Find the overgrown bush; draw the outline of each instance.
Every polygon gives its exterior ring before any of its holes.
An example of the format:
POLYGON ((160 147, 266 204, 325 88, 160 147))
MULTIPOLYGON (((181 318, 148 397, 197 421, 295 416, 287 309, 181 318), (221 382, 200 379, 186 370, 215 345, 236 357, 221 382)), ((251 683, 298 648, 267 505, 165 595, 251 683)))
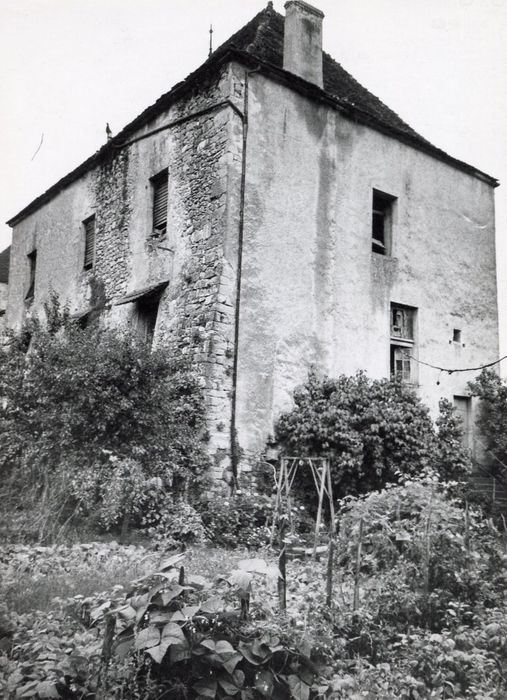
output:
POLYGON ((475 396, 481 398, 477 426, 485 442, 485 446, 492 456, 490 467, 493 472, 507 481, 507 385, 492 369, 484 369, 478 377, 469 383, 469 387, 475 396))
MULTIPOLYGON (((411 388, 396 380, 371 380, 362 371, 351 377, 342 375, 338 379, 322 378, 312 370, 306 383, 294 392, 294 408, 280 416, 276 425, 276 438, 288 454, 306 456, 325 456, 330 457, 334 491, 337 498, 366 492, 383 487, 386 483, 396 481, 400 474, 418 475, 431 466, 446 478, 463 478, 470 466, 469 456, 459 443, 460 427, 448 402, 441 402, 441 411, 436 432, 427 407, 422 403, 411 388)), ((313 497, 315 490, 311 475, 300 470, 297 477, 300 490, 313 497)))
POLYGON ((173 361, 164 347, 152 350, 137 338, 117 331, 92 327, 85 330, 70 322, 64 313, 54 313, 54 304, 48 307, 48 324, 33 324, 28 350, 26 333, 10 337, 0 356, 0 395, 5 399, 0 405, 0 466, 4 490, 4 504, 9 500, 14 507, 36 504, 40 515, 39 534, 49 536, 48 525, 64 521, 78 509, 84 514, 95 516, 106 529, 128 519, 140 524, 141 514, 156 504, 160 491, 179 497, 183 494, 198 494, 206 480, 208 460, 202 441, 205 426, 203 404, 198 379, 181 363, 173 361))
POLYGON ((213 545, 234 548, 240 546, 251 548, 256 548, 265 544, 269 541, 269 526, 272 522, 273 507, 272 498, 266 495, 237 491, 233 496, 226 497, 215 494, 212 498, 203 500, 199 506, 199 509, 207 538, 213 545))

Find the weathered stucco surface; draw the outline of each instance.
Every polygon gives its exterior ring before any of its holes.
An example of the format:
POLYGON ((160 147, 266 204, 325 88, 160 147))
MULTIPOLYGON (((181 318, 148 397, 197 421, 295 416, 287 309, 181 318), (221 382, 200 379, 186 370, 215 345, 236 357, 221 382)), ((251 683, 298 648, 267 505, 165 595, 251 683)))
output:
MULTIPOLYGON (((389 376, 390 302, 416 307, 416 351, 420 360, 450 368, 475 366, 498 358, 493 188, 485 183, 381 133, 343 118, 340 114, 260 76, 251 75, 239 358, 238 417, 239 442, 248 457, 260 452, 279 412, 289 407, 294 386, 304 381, 311 363, 334 376, 363 369, 372 377, 389 376), (372 189, 395 195, 392 256, 382 256, 371 252, 372 189), (462 347, 452 342, 454 328, 462 330, 462 347)), ((436 415, 440 396, 467 395, 466 383, 474 373, 446 375, 416 364, 419 395, 436 415)))

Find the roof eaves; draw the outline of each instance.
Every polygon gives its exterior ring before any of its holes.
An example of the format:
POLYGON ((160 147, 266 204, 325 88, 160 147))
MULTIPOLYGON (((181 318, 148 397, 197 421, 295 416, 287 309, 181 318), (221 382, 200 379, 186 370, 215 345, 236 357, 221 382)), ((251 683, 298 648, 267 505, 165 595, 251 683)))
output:
POLYGON ((227 60, 228 50, 217 51, 203 64, 185 79, 177 84, 168 92, 161 96, 158 100, 145 110, 91 156, 59 180, 47 190, 36 198, 20 211, 6 222, 11 228, 49 201, 60 192, 94 167, 109 159, 125 145, 125 141, 134 133, 154 119, 161 113, 207 76, 216 73, 227 60))
POLYGON ((331 94, 298 76, 271 64, 262 62, 253 55, 235 48, 232 55, 253 67, 258 67, 263 73, 314 101, 322 103, 335 109, 351 120, 359 122, 392 137, 455 167, 460 170, 480 179, 495 187, 499 186, 499 181, 495 178, 467 163, 451 156, 414 132, 408 132, 391 125, 386 124, 372 114, 349 102, 331 94))
POLYGON ((121 131, 94 154, 65 176, 29 204, 6 223, 10 226, 14 226, 98 164, 112 157, 131 135, 151 121, 206 77, 216 73, 227 60, 234 59, 251 67, 256 67, 263 73, 314 101, 333 107, 351 120, 359 122, 395 138, 456 168, 480 179, 496 188, 500 182, 495 178, 472 166, 449 155, 412 131, 407 131, 385 123, 369 112, 348 101, 331 94, 295 75, 270 63, 262 61, 252 53, 236 48, 232 43, 221 47, 203 64, 185 79, 176 85, 140 114, 121 131))

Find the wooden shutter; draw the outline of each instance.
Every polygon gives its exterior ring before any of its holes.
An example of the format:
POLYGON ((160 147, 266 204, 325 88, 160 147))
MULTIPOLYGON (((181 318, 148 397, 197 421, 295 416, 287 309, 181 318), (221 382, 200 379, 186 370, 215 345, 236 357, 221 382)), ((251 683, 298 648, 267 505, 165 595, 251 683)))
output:
POLYGON ((165 172, 153 179, 154 196, 153 201, 153 227, 154 233, 165 233, 167 226, 168 191, 168 176, 167 172, 165 172))
POLYGON ((91 217, 84 222, 85 234, 85 243, 84 266, 85 269, 89 269, 93 267, 95 250, 95 217, 91 217))

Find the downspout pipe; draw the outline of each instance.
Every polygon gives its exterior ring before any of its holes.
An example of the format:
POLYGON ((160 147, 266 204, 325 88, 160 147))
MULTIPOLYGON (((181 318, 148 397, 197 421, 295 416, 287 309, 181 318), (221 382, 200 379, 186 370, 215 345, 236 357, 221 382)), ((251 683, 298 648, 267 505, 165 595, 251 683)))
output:
POLYGON ((232 489, 233 493, 238 487, 238 468, 240 459, 239 446, 237 434, 237 389, 240 321, 241 295, 244 228, 244 218, 246 183, 247 144, 249 120, 249 75, 260 71, 260 66, 244 73, 244 100, 242 122, 242 152, 238 233, 238 242, 234 326, 233 365, 232 370, 231 420, 230 425, 230 445, 232 480, 232 489))

